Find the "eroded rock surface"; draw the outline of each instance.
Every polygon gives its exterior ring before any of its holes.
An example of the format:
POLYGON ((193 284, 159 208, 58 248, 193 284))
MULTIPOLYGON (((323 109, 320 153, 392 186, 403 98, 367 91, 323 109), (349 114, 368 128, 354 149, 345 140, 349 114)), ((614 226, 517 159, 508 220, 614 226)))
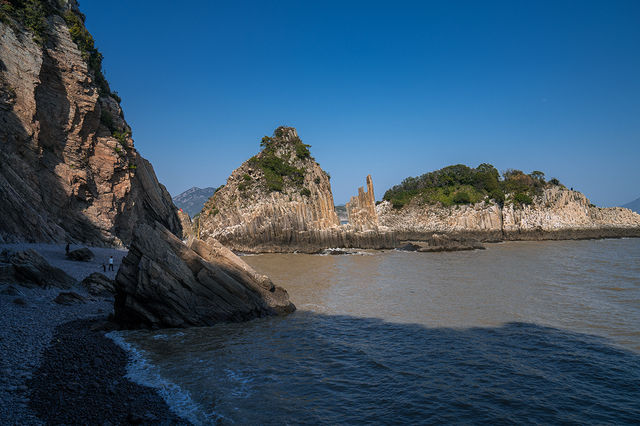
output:
POLYGON ((291 251, 297 250, 308 251, 331 246, 331 241, 337 242, 339 238, 336 231, 340 223, 335 211, 329 176, 310 155, 307 145, 303 144, 294 128, 280 127, 274 133, 273 137, 263 139, 263 150, 235 170, 228 179, 226 185, 218 190, 206 204, 200 216, 200 237, 206 241, 218 240, 224 245, 239 251, 281 251, 285 246, 291 251))
POLYGON ((350 201, 346 204, 346 208, 348 216, 348 222, 354 229, 361 230, 374 230, 378 229, 378 219, 375 204, 375 198, 372 178, 369 174, 366 179, 367 191, 365 191, 363 187, 358 187, 358 195, 351 197, 350 201))
POLYGON ((150 328, 199 326, 211 325, 220 322, 236 322, 269 315, 290 313, 295 309, 284 289, 274 285, 268 277, 259 274, 229 250, 211 239, 209 244, 199 240, 191 240, 187 246, 158 222, 151 226, 144 223, 138 226, 128 254, 124 259, 116 279, 115 320, 124 326, 131 328, 145 327, 150 328))
POLYGON ((32 249, 23 251, 11 251, 5 250, 0 253, 0 282, 12 284, 19 284, 23 286, 31 288, 38 287, 46 288, 50 287, 71 288, 77 281, 60 269, 52 266, 38 253, 32 249))
POLYGON ((95 272, 91 274, 87 277, 81 281, 80 285, 86 289, 91 295, 105 297, 115 296, 115 281, 111 279, 100 273, 95 272))
POLYGON ((88 262, 94 258, 94 254, 90 249, 86 248, 81 248, 69 252, 66 256, 68 259, 76 261, 88 262))
POLYGON ((583 194, 558 186, 544 189, 541 195, 534 196, 532 205, 517 205, 507 201, 504 206, 491 202, 484 201, 476 204, 445 207, 432 204, 420 204, 414 201, 401 209, 393 209, 390 203, 386 201, 377 206, 377 210, 380 224, 398 232, 398 238, 410 240, 434 233, 483 241, 599 238, 608 237, 640 236, 640 215, 624 208, 596 208, 583 194))
POLYGON ((157 220, 179 235, 180 225, 168 192, 157 180, 151 165, 139 155, 134 147, 130 128, 125 120, 116 95, 112 95, 107 83, 88 66, 83 54, 71 37, 65 14, 69 13, 82 25, 75 0, 48 2, 44 45, 35 42, 33 34, 14 19, 10 23, 0 22, 0 218, 0 242, 82 242, 94 245, 119 245, 130 241, 134 225, 139 221, 150 223, 157 220))

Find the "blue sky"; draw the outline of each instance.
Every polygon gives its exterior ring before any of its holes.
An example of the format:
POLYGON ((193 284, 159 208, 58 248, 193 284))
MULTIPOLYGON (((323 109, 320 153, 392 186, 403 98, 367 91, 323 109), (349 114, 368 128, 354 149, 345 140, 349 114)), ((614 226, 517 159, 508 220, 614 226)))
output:
POLYGON ((492 163, 501 171, 510 168, 540 170, 585 193, 596 205, 621 205, 640 196, 640 1, 422 1, 418 2, 282 1, 115 1, 81 0, 81 9, 87 16, 86 24, 105 57, 104 70, 113 90, 118 92, 138 150, 151 161, 161 182, 175 195, 193 186, 220 186, 232 171, 259 150, 259 140, 280 125, 294 126, 321 166, 331 174, 335 202, 344 204, 371 173, 379 200, 387 188, 407 178, 452 164, 492 163))

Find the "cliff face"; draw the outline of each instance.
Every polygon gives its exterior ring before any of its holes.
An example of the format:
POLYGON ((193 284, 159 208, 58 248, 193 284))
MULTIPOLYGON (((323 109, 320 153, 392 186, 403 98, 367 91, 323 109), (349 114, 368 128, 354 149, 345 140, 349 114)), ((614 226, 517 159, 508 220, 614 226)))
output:
POLYGON ((219 189, 205 205, 200 216, 200 238, 206 241, 215 238, 228 247, 242 251, 282 251, 282 247, 287 247, 286 251, 302 250, 307 252, 311 247, 328 245, 340 222, 335 212, 329 177, 310 155, 308 148, 299 138, 294 128, 280 127, 271 138, 265 137, 262 144, 264 148, 259 154, 244 163, 232 173, 223 187, 219 189))
POLYGON ((107 84, 99 70, 101 57, 93 47, 93 41, 84 28, 75 0, 62 2, 40 2, 44 11, 38 35, 24 27, 17 18, 5 15, 0 23, 0 218, 0 241, 82 242, 100 245, 117 245, 130 242, 134 225, 139 221, 151 223, 156 219, 177 235, 181 233, 179 221, 169 194, 157 180, 152 167, 134 148, 131 133, 115 95, 111 94, 107 84), (75 42, 70 31, 70 26, 75 32, 75 42), (81 52, 78 43, 85 43, 81 52))
POLYGON ((366 179, 367 191, 365 191, 363 187, 359 187, 357 196, 351 197, 350 201, 346 204, 346 208, 348 216, 348 222, 354 229, 361 230, 376 230, 378 227, 378 219, 376 211, 374 190, 371 175, 368 175, 366 179))
POLYGON ((503 207, 493 202, 483 202, 471 205, 444 207, 437 205, 421 205, 415 201, 400 209, 393 209, 390 203, 386 201, 377 206, 380 224, 400 233, 402 237, 413 238, 421 234, 436 233, 474 237, 485 241, 498 240, 588 238, 631 236, 640 236, 640 215, 624 208, 595 208, 583 194, 558 186, 545 189, 540 196, 534 196, 532 205, 515 205, 507 201, 503 207))

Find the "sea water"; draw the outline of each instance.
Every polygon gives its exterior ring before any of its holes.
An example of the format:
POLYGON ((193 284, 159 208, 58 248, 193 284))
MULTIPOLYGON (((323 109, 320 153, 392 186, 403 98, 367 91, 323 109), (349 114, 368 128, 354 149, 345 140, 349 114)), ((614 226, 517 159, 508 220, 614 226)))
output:
POLYGON ((129 369, 131 378, 157 388, 174 409, 195 423, 251 424, 474 423, 637 423, 640 419, 640 239, 578 241, 514 242, 488 245, 486 250, 446 253, 422 253, 383 251, 335 256, 273 254, 245 257, 246 262, 287 289, 298 310, 289 316, 193 329, 121 332, 114 336, 135 355, 129 369))

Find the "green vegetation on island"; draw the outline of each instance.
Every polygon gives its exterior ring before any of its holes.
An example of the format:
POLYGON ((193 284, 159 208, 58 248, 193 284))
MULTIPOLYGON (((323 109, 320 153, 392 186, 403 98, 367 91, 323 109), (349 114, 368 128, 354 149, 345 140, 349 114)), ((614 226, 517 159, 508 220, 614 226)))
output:
POLYGON ((483 162, 476 169, 461 164, 449 166, 417 177, 408 177, 399 185, 393 187, 384 193, 383 199, 391 202, 394 208, 400 208, 415 199, 424 204, 435 204, 439 203, 445 206, 460 204, 473 204, 487 200, 493 200, 499 204, 503 204, 507 201, 517 205, 523 205, 532 204, 534 195, 539 195, 545 187, 562 184, 555 178, 547 182, 544 173, 537 171, 527 174, 519 170, 510 169, 504 172, 501 177, 495 166, 483 162))
MULTIPOLYGON (((291 158, 291 149, 295 153, 295 157, 301 160, 313 159, 310 154, 309 145, 304 144, 299 137, 286 138, 288 128, 281 126, 276 129, 272 137, 264 136, 260 144, 263 149, 259 154, 249 159, 249 165, 253 168, 261 170, 264 176, 266 183, 267 191, 278 191, 282 192, 287 181, 301 191, 303 191, 303 187, 305 170, 304 167, 299 168, 292 164, 291 158)), ((306 194, 308 190, 300 193, 306 194)))

